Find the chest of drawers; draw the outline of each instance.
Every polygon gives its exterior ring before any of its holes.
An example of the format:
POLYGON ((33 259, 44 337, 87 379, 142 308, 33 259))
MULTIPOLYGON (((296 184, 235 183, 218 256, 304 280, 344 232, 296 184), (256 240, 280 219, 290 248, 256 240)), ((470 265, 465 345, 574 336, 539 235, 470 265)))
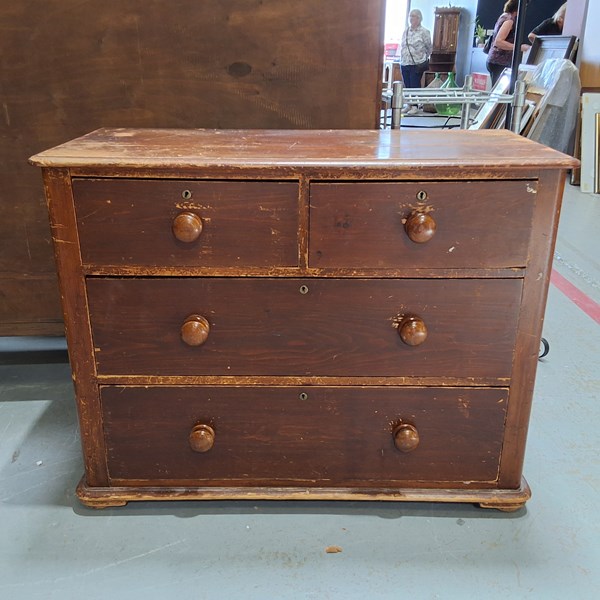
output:
POLYGON ((149 499, 360 499, 469 502, 510 511, 523 506, 530 494, 522 469, 550 267, 565 173, 576 160, 507 132, 246 131, 102 129, 32 157, 31 162, 43 168, 86 466, 77 494, 83 503, 100 508, 149 499))

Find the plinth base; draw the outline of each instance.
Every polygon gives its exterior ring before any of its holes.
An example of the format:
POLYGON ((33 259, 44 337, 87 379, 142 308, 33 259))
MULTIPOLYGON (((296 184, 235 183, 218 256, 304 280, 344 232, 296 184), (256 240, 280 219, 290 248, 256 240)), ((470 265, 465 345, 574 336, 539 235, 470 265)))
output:
POLYGON ((77 489, 77 496, 84 505, 99 509, 110 507, 123 506, 131 501, 205 500, 319 500, 423 502, 466 503, 478 504, 483 508, 491 508, 507 512, 518 511, 532 495, 530 489, 524 477, 518 489, 431 489, 345 488, 243 487, 89 487, 82 479, 77 489))

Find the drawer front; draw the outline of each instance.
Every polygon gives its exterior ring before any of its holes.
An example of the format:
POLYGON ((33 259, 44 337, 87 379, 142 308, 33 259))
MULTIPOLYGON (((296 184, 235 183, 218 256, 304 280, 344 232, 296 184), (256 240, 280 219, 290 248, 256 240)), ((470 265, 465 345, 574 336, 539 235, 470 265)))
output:
POLYGON ((525 266, 535 199, 536 182, 532 181, 502 181, 466 182, 380 183, 314 183, 310 189, 310 266, 326 268, 346 267, 361 268, 486 268, 519 267, 525 266))
POLYGON ((353 376, 415 376, 510 377, 522 280, 282 279, 253 278, 169 279, 93 279, 87 281, 93 340, 99 374, 194 375, 353 376), (424 342, 418 318, 426 330, 424 342))
POLYGON ((178 483, 195 481, 194 485, 253 484, 318 486, 392 484, 403 481, 494 481, 497 477, 507 399, 507 389, 416 388, 226 387, 106 387, 100 388, 110 477, 114 485, 129 480, 178 483), (396 447, 394 432, 404 443, 404 452, 396 447))
POLYGON ((180 266, 199 267, 239 267, 298 266, 298 184, 290 182, 250 182, 102 179, 78 179, 73 181, 73 187, 83 263, 92 266, 112 265, 121 266, 170 267, 180 266))

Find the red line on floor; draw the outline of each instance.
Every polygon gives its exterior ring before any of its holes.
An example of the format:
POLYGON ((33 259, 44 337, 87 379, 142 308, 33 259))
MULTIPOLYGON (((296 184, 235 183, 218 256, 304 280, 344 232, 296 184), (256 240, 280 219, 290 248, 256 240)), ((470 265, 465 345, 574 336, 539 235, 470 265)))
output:
POLYGON ((600 305, 593 300, 555 270, 553 268, 551 275, 551 283, 557 288, 570 300, 595 321, 600 324, 600 305))

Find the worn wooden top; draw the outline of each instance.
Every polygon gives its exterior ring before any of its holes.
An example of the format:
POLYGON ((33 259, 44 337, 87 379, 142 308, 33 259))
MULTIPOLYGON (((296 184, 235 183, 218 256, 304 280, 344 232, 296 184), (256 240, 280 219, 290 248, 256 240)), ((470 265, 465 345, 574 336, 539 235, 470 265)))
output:
POLYGON ((218 130, 196 129, 132 129, 119 128, 97 130, 77 139, 35 155, 29 160, 32 164, 45 167, 106 167, 187 169, 233 166, 238 168, 260 169, 286 166, 301 167, 367 167, 371 168, 416 167, 484 168, 489 169, 571 168, 579 164, 576 159, 505 130, 468 131, 460 130, 380 130, 218 130))

